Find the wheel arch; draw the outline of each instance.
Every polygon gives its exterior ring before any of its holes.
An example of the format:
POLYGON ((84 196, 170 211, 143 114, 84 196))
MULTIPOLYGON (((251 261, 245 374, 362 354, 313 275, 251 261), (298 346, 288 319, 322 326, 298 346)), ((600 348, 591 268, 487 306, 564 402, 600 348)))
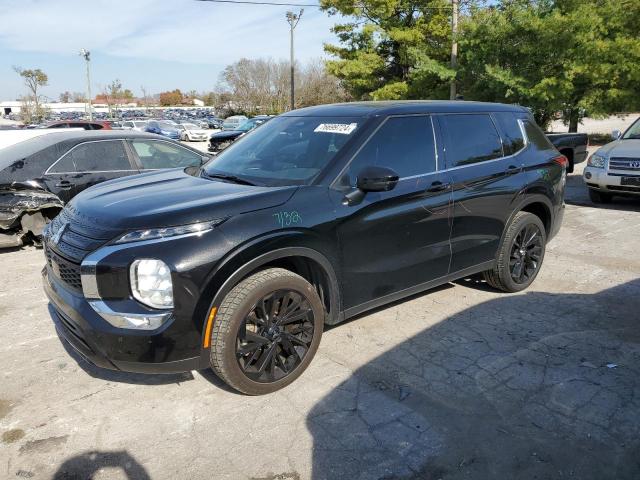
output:
POLYGON ((522 211, 534 214, 540 218, 544 226, 547 239, 550 235, 553 224, 553 209, 551 201, 546 196, 539 194, 530 195, 514 208, 504 226, 500 241, 500 245, 502 244, 508 228, 516 214, 522 211))
POLYGON ((251 252, 257 246, 253 244, 235 252, 224 259, 211 275, 203 291, 203 298, 195 312, 196 318, 202 318, 202 332, 203 340, 207 330, 206 325, 208 315, 212 308, 218 306, 235 285, 245 278, 254 273, 265 268, 276 267, 284 268, 301 276, 314 285, 327 311, 325 319, 325 324, 334 324, 339 322, 341 318, 341 294, 338 280, 335 270, 327 256, 316 249, 306 246, 283 246, 256 254, 251 252))

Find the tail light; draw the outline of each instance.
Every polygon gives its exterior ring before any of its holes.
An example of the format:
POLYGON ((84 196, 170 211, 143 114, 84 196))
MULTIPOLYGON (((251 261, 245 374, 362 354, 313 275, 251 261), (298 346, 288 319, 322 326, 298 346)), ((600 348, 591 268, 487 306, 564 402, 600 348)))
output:
POLYGON ((567 157, 563 155, 560 155, 552 159, 552 163, 553 162, 557 164, 566 169, 569 165, 569 161, 567 157))

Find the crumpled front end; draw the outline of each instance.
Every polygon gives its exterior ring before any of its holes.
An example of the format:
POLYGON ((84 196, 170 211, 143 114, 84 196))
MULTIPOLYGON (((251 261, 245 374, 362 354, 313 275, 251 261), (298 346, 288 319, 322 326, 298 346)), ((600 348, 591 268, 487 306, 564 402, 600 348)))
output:
POLYGON ((38 238, 52 213, 56 212, 64 206, 62 201, 55 195, 41 188, 37 182, 15 182, 9 185, 0 186, 0 248, 5 247, 20 246, 22 242, 22 236, 29 232, 38 238))

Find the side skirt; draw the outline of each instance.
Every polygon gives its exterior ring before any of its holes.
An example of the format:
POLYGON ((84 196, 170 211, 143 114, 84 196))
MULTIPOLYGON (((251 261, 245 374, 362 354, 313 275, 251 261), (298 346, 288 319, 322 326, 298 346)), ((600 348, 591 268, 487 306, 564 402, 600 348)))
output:
POLYGON ((364 312, 402 299, 433 288, 449 282, 488 270, 494 267, 495 261, 491 260, 447 275, 394 293, 389 294, 347 309, 340 315, 340 322, 364 312))

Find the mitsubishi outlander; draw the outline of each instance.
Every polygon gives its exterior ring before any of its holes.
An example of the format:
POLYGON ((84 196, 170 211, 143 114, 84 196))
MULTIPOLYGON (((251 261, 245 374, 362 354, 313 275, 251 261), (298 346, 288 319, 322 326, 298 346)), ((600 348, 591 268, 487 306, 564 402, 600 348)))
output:
POLYGON ((306 108, 285 113, 245 136, 205 165, 147 173, 101 183, 77 195, 47 227, 43 238, 46 261, 43 278, 52 316, 60 336, 97 367, 134 372, 176 372, 209 368, 236 390, 253 395, 269 393, 290 384, 307 368, 318 348, 323 328, 369 310, 465 276, 482 273, 487 284, 509 293, 527 288, 539 274, 548 241, 559 231, 563 215, 567 159, 552 146, 524 107, 457 101, 406 101, 339 104, 306 108))

